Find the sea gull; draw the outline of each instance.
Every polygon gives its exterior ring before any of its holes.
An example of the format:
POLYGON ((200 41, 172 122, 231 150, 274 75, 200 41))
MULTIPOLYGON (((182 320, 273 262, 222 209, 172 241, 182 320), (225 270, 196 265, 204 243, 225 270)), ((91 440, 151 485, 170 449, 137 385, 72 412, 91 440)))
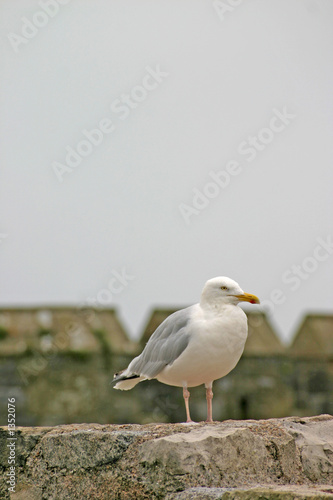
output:
POLYGON ((237 304, 242 301, 258 304, 260 300, 254 295, 245 293, 235 281, 226 277, 216 277, 207 281, 203 289, 199 303, 178 311, 172 314, 164 320, 151 336, 142 353, 131 361, 128 368, 114 375, 115 389, 126 390, 132 389, 138 383, 145 380, 155 379, 167 385, 182 387, 186 411, 187 422, 192 423, 189 408, 189 400, 190 394, 188 388, 204 384, 206 389, 207 409, 207 422, 212 422, 212 402, 213 396, 212 385, 215 380, 225 376, 235 367, 242 355, 248 332, 247 319, 246 314, 237 304))

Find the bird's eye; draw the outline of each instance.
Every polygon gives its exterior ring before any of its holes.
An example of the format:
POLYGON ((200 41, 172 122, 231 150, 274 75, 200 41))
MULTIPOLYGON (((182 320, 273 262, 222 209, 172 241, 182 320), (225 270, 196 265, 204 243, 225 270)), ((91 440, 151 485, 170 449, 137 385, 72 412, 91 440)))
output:
POLYGON ((227 290, 229 289, 225 286, 221 286, 221 290, 227 290))

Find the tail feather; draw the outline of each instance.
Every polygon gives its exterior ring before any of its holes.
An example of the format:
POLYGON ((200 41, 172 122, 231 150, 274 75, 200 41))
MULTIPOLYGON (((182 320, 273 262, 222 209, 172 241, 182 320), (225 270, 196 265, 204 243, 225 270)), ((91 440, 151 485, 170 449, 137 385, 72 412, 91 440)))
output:
POLYGON ((144 378, 146 377, 138 377, 134 379, 125 379, 116 383, 116 384, 114 387, 114 389, 125 390, 129 390, 131 389, 140 382, 146 379, 144 378))
POLYGON ((128 373, 126 369, 121 372, 119 372, 115 374, 112 383, 116 383, 116 385, 112 388, 119 390, 129 390, 131 389, 141 381, 146 379, 146 377, 131 373, 128 373))

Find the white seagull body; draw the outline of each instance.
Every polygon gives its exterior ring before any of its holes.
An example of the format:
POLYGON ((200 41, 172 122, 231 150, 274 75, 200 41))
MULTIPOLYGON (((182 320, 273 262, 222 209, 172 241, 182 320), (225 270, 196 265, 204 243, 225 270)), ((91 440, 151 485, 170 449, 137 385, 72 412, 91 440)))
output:
POLYGON ((242 354, 247 336, 247 318, 242 309, 227 305, 221 308, 218 315, 209 313, 198 304, 190 308, 192 317, 187 326, 192 333, 187 347, 171 365, 167 365, 156 377, 158 381, 170 385, 183 387, 184 383, 188 387, 193 387, 203 384, 208 384, 228 374, 236 365, 242 354))
POLYGON ((185 402, 187 417, 187 422, 191 422, 189 407, 189 393, 188 388, 204 384, 206 388, 207 408, 207 421, 212 422, 212 387, 213 381, 227 375, 237 364, 243 352, 248 332, 246 313, 237 305, 240 300, 259 304, 259 299, 255 296, 244 292, 235 281, 225 277, 218 277, 207 281, 202 292, 200 303, 174 313, 167 318, 156 330, 150 338, 141 354, 132 360, 127 369, 115 375, 115 389, 127 390, 144 380, 155 379, 168 385, 183 387, 183 394, 185 402))

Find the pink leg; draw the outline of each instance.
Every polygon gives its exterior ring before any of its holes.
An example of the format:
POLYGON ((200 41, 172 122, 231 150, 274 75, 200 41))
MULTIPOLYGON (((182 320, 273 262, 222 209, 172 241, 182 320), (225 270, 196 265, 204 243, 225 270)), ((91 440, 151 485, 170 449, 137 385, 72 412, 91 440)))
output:
POLYGON ((185 403, 186 411, 187 423, 193 422, 191 419, 190 415, 189 404, 189 400, 190 394, 187 388, 188 387, 183 387, 183 395, 185 403))
POLYGON ((206 422, 210 422, 209 423, 213 422, 212 415, 212 404, 213 394, 211 385, 207 387, 206 386, 206 391, 207 409, 207 418, 206 422))

